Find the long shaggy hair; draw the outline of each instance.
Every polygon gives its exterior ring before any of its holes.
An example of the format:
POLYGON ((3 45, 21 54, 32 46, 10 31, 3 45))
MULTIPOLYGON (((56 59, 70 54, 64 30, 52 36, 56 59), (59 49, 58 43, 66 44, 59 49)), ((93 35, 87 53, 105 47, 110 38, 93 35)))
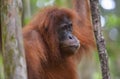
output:
POLYGON ((90 51, 92 47, 96 47, 95 46, 91 23, 84 23, 88 20, 86 19, 84 19, 84 20, 80 18, 75 11, 63 8, 49 7, 50 8, 45 8, 38 13, 28 25, 23 28, 24 43, 26 55, 27 65, 28 71, 28 75, 29 79, 75 79, 77 78, 76 69, 76 65, 75 61, 80 59, 83 53, 91 52, 90 51), (68 57, 63 57, 60 50, 59 46, 59 42, 57 33, 56 28, 57 30, 59 23, 60 25, 63 18, 63 16, 65 16, 71 20, 73 24, 73 33, 80 41, 80 48, 76 54, 72 56, 68 57), (83 21, 86 20, 85 22, 83 21))

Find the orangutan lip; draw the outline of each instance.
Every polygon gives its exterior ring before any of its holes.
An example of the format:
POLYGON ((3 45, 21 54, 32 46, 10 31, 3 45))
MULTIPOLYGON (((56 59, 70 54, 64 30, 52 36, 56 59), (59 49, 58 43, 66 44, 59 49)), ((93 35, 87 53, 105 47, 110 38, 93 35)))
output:
POLYGON ((80 46, 78 45, 74 45, 72 46, 68 46, 71 47, 78 48, 80 46))
POLYGON ((62 46, 62 48, 72 47, 77 48, 79 47, 79 43, 78 45, 74 45, 66 46, 62 46))

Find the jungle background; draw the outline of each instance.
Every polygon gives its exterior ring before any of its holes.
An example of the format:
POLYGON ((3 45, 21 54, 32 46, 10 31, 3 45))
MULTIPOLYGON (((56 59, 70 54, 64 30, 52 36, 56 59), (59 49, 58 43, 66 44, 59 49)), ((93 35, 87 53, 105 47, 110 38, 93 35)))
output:
MULTIPOLYGON (((119 56, 120 48, 120 9, 119 4, 120 6, 120 0, 99 0, 100 4, 100 8, 101 18, 102 30, 104 34, 107 49, 109 58, 109 63, 111 79, 120 79, 120 54, 119 56)), ((23 17, 22 22, 23 20, 23 26, 27 24, 34 15, 42 8, 46 6, 51 6, 55 5, 57 6, 71 8, 72 6, 71 0, 23 0, 23 17)), ((101 79, 101 72, 100 67, 99 60, 97 52, 96 51, 91 59, 83 58, 78 70, 80 74, 81 79, 101 79)), ((2 59, 1 52, 0 54, 0 79, 4 79, 3 61, 2 59)))

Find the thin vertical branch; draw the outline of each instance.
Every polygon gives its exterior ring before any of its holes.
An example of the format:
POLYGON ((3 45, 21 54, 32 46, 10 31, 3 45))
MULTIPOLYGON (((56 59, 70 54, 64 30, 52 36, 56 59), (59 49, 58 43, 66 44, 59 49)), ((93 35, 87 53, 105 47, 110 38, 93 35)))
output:
POLYGON ((100 13, 98 4, 99 4, 98 0, 90 0, 91 9, 92 15, 92 20, 94 28, 93 26, 94 30, 94 32, 96 40, 98 52, 99 53, 99 57, 101 65, 102 75, 103 79, 110 79, 110 74, 108 64, 108 55, 106 49, 105 41, 103 35, 101 31, 101 26, 100 17, 100 13))

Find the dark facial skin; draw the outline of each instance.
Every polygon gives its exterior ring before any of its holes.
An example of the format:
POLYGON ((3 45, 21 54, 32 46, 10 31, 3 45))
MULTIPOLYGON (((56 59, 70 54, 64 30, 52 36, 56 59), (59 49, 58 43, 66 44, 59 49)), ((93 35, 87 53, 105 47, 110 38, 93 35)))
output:
POLYGON ((58 32, 60 47, 60 51, 61 49, 62 54, 67 55, 71 55, 75 54, 78 49, 79 49, 80 45, 80 43, 76 36, 75 37, 72 33, 73 29, 72 30, 73 25, 72 27, 72 22, 66 17, 64 17, 61 24, 59 25, 58 32))

